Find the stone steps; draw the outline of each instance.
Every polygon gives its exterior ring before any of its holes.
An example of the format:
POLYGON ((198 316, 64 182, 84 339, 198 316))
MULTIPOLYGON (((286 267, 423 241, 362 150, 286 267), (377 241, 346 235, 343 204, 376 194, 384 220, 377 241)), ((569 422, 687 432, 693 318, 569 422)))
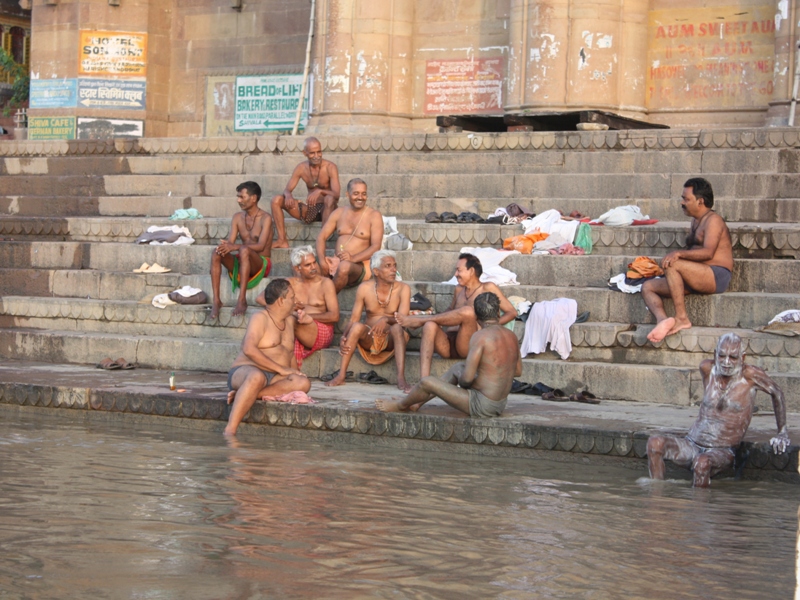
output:
MULTIPOLYGON (((202 338, 185 338, 129 335, 122 337, 118 334, 48 330, 0 329, 0 358, 70 364, 93 364, 105 357, 122 357, 143 367, 171 370, 194 370, 226 372, 239 351, 240 342, 202 338)), ((588 388, 599 397, 679 405, 688 405, 699 400, 702 384, 697 367, 561 361, 543 358, 533 359, 525 358, 521 380, 532 382, 540 381, 569 393, 588 388)), ((303 371, 312 378, 339 368, 338 349, 330 348, 310 356, 303 364, 303 371)), ((800 372, 787 372, 771 374, 785 392, 789 410, 800 410, 800 372)), ((350 371, 363 372, 373 369, 392 383, 397 382, 394 360, 377 367, 365 364, 357 354, 351 362, 350 371)), ((416 352, 407 352, 407 375, 414 381, 419 371, 419 358, 416 352)), ((457 361, 434 357, 433 374, 440 374, 457 361)))
MULTIPOLYGON (((209 306, 174 306, 159 310, 146 302, 67 298, 42 298, 18 296, 4 296, 0 305, 0 326, 52 330, 111 333, 122 335, 144 335, 186 337, 242 342, 247 319, 260 309, 251 306, 246 316, 232 317, 232 307, 223 308, 218 321, 209 322, 209 306)), ((655 347, 645 339, 653 325, 590 321, 582 324, 575 324, 569 329, 574 350, 569 359, 572 363, 587 361, 662 365, 686 367, 696 366, 702 358, 711 358, 720 332, 718 328, 697 326, 673 336, 655 347)), ((746 329, 733 329, 745 342, 745 350, 751 363, 771 371, 800 370, 800 340, 746 329)), ((409 349, 418 350, 421 329, 410 330, 409 349)), ((336 328, 337 338, 350 318, 350 311, 343 310, 336 328)), ((522 340, 525 326, 522 322, 515 322, 515 334, 522 340)), ((555 358, 548 352, 533 358, 555 358)))
MULTIPOLYGON (((174 224, 188 228, 198 244, 214 244, 229 234, 231 218, 208 218, 186 221, 172 221, 157 217, 42 217, 2 216, 0 220, 0 238, 19 240, 35 239, 40 240, 132 242, 151 225, 163 226, 174 224)), ((398 219, 398 230, 413 242, 415 250, 443 250, 456 251, 465 246, 501 246, 503 239, 523 233, 520 225, 465 224, 459 223, 426 223, 420 220, 398 219)), ((592 226, 593 254, 617 254, 628 255, 636 251, 656 256, 683 247, 689 223, 685 221, 661 221, 655 225, 631 227, 592 226)), ((796 257, 800 252, 800 225, 793 223, 734 222, 729 224, 736 258, 757 257, 761 258, 784 257, 796 257)), ((289 217, 286 221, 288 237, 293 245, 314 244, 320 228, 319 224, 306 226, 289 217)))

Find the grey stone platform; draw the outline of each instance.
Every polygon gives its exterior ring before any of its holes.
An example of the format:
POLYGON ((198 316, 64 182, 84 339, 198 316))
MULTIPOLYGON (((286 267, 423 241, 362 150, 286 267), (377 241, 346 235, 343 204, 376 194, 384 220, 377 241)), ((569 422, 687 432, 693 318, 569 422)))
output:
MULTIPOLYGON (((264 428, 288 428, 297 432, 324 432, 360 437, 360 443, 377 444, 384 440, 429 442, 428 448, 457 447, 474 453, 541 456, 541 452, 567 453, 575 458, 599 462, 611 460, 636 462, 644 470, 647 437, 656 432, 685 433, 696 417, 697 408, 623 402, 605 400, 599 405, 548 402, 533 396, 511 395, 504 415, 495 419, 474 419, 465 416, 436 399, 416 414, 383 414, 374 408, 375 397, 389 397, 398 392, 389 387, 350 383, 338 388, 326 388, 314 381, 310 394, 318 403, 311 406, 257 402, 249 412, 240 430, 243 436, 254 435, 264 428)), ((168 372, 142 369, 110 372, 78 366, 0 360, 0 406, 10 409, 15 406, 49 410, 101 412, 121 419, 150 414, 184 427, 203 422, 217 423, 213 427, 221 432, 227 417, 225 375, 194 371, 176 371, 176 382, 183 393, 168 391, 168 372)), ((800 483, 797 445, 793 445, 786 454, 774 455, 767 442, 775 433, 774 415, 764 409, 755 415, 742 449, 748 458, 741 475, 745 478, 800 483)), ((788 414, 789 431, 800 431, 800 414, 788 414)), ((671 469, 670 475, 686 477, 689 473, 671 469)))

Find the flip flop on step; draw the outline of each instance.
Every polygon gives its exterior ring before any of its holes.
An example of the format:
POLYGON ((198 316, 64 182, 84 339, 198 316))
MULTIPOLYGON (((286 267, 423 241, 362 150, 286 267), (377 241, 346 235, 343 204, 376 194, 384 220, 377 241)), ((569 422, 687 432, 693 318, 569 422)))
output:
POLYGON ((127 361, 127 360, 121 357, 116 360, 115 363, 118 364, 120 369, 125 370, 131 370, 136 368, 136 365, 127 361))
POLYGON ((575 322, 576 324, 581 323, 587 322, 590 316, 590 312, 589 311, 585 311, 578 315, 575 322))
POLYGON ((150 267, 149 263, 144 262, 138 269, 134 269, 133 272, 136 273, 146 273, 150 267))
POLYGON ((457 214, 450 212, 443 212, 440 216, 442 223, 457 223, 457 214))
POLYGON ((554 391, 546 392, 541 396, 543 400, 553 401, 558 402, 565 402, 569 401, 565 394, 562 390, 558 389, 552 390, 554 391))
POLYGON ((171 269, 162 266, 157 263, 153 263, 149 268, 142 272, 151 273, 166 273, 171 272, 171 269))
POLYGON ((434 212, 431 212, 425 215, 425 222, 428 223, 441 223, 441 218, 438 213, 434 212))
POLYGON ((113 360, 109 357, 108 357, 101 360, 100 362, 96 364, 96 368, 99 368, 105 370, 116 370, 121 368, 120 364, 113 360))
POLYGON ((591 404, 600 404, 600 400, 596 398, 596 396, 587 390, 570 395, 569 401, 591 404))
POLYGON ((361 373, 357 375, 357 379, 359 382, 372 384, 377 385, 387 384, 389 383, 387 379, 379 375, 373 370, 366 373, 361 373))
POLYGON ((532 388, 531 384, 521 381, 514 379, 512 382, 512 386, 510 392, 514 394, 525 394, 529 392, 532 388))
MULTIPOLYGON (((332 373, 320 376, 320 380, 324 382, 330 381, 334 379, 340 374, 340 370, 338 369, 332 372, 332 373)), ((345 378, 345 382, 354 382, 354 371, 346 371, 345 378)))

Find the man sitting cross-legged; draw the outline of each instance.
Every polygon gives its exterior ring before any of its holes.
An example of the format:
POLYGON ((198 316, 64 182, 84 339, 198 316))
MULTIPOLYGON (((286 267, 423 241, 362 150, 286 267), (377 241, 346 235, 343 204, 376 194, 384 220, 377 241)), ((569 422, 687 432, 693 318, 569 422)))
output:
POLYGON ((665 479, 665 458, 693 470, 693 487, 708 487, 712 476, 734 464, 735 451, 744 438, 752 418, 756 393, 759 389, 771 396, 779 434, 770 440, 774 453, 783 453, 790 444, 786 424, 786 407, 783 393, 773 380, 760 368, 743 363, 745 356, 740 337, 732 332, 720 337, 715 352, 714 360, 704 360, 700 365, 704 388, 704 394, 697 419, 686 437, 678 437, 670 435, 654 435, 649 438, 647 448, 650 474, 653 479, 665 479))
POLYGON ((685 182, 681 200, 682 211, 692 217, 691 229, 686 241, 687 249, 670 252, 662 261, 665 277, 646 281, 642 286, 641 293, 646 305, 657 320, 657 326, 646 336, 652 343, 658 343, 667 336, 691 327, 685 307, 685 295, 692 293, 703 294, 719 294, 724 292, 730 283, 733 264, 731 236, 727 226, 722 217, 712 210, 714 199, 713 191, 709 182, 701 178, 693 178, 685 182), (662 298, 671 298, 675 309, 675 318, 668 317, 664 309, 662 298))
POLYGON ((479 259, 471 254, 460 254, 455 273, 458 284, 448 311, 436 315, 424 316, 399 316, 398 320, 403 327, 410 328, 423 327, 420 348, 421 378, 430 375, 434 351, 444 358, 465 358, 469 351, 470 339, 479 327, 473 306, 476 297, 484 292, 490 292, 496 295, 500 303, 499 325, 503 325, 515 319, 517 314, 513 306, 494 283, 481 283, 482 267, 479 259))
POLYGON ((266 308, 252 316, 248 324, 240 353, 234 361, 228 375, 228 404, 233 403, 224 435, 229 436, 235 435, 239 424, 257 399, 264 396, 278 396, 294 391, 309 392, 310 380, 298 370, 294 353, 294 317, 295 295, 291 285, 286 279, 275 279, 268 284, 264 293, 266 308))
POLYGON ((238 301, 232 313, 235 317, 244 314, 247 308, 246 291, 258 285, 264 277, 268 276, 271 269, 270 257, 273 232, 271 215, 257 207, 262 193, 260 187, 256 182, 248 181, 237 186, 237 201, 242 211, 233 216, 230 233, 227 239, 221 241, 212 255, 211 274, 213 298, 210 320, 216 319, 222 306, 220 291, 221 267, 225 266, 231 279, 233 292, 240 287, 238 301), (241 239, 242 244, 236 244, 237 237, 241 239))
POLYGON ((380 399, 376 400, 376 407, 385 412, 395 412, 408 410, 438 397, 455 408, 471 416, 484 418, 500 416, 504 410, 514 377, 522 374, 522 364, 517 339, 514 333, 500 325, 500 300, 494 293, 486 292, 477 296, 474 301, 474 311, 481 328, 472 336, 466 361, 453 366, 441 379, 429 376, 424 378, 403 398, 391 401, 380 399))
POLYGON ((380 249, 383 238, 384 229, 383 220, 380 212, 367 206, 367 185, 362 179, 351 179, 347 185, 347 193, 350 205, 337 208, 322 228, 316 241, 316 249, 321 271, 324 275, 331 274, 337 293, 345 288, 354 287, 365 281, 370 279, 370 258, 380 249), (325 255, 327 239, 337 232, 336 247, 333 258, 326 259, 325 255))
POLYGON ((397 315, 407 315, 410 307, 410 288, 407 284, 396 281, 397 268, 395 254, 387 249, 374 253, 371 259, 371 266, 375 279, 361 284, 357 290, 351 318, 341 338, 340 346, 341 363, 338 376, 324 385, 335 386, 344 384, 348 365, 356 348, 366 362, 372 365, 385 364, 394 354, 396 358, 397 370, 397 388, 407 392, 410 388, 405 379, 405 360, 406 344, 409 338, 408 334, 397 321, 397 315), (360 322, 363 309, 366 309, 367 316, 365 324, 360 322))
POLYGON ((283 214, 284 210, 291 216, 308 224, 318 221, 325 223, 330 215, 337 207, 340 195, 340 187, 338 170, 335 164, 322 158, 321 144, 316 138, 310 137, 305 140, 303 154, 307 159, 296 166, 283 193, 274 197, 271 204, 277 237, 273 245, 274 248, 289 248, 283 214), (293 193, 302 178, 308 190, 306 203, 300 202, 293 197, 293 193))

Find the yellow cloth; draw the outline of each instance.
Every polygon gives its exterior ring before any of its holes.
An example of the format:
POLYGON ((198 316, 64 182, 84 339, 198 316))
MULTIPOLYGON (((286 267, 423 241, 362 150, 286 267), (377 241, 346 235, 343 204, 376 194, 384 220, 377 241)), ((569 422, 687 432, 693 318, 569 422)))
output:
MULTIPOLYGON (((389 341, 390 333, 387 329, 386 334, 378 335, 372 335, 372 343, 370 349, 366 350, 358 343, 358 349, 364 361, 371 365, 379 365, 383 364, 392 358, 395 353, 395 349, 386 350, 389 341)), ((408 342, 409 338, 409 334, 404 330, 405 341, 408 342)))

